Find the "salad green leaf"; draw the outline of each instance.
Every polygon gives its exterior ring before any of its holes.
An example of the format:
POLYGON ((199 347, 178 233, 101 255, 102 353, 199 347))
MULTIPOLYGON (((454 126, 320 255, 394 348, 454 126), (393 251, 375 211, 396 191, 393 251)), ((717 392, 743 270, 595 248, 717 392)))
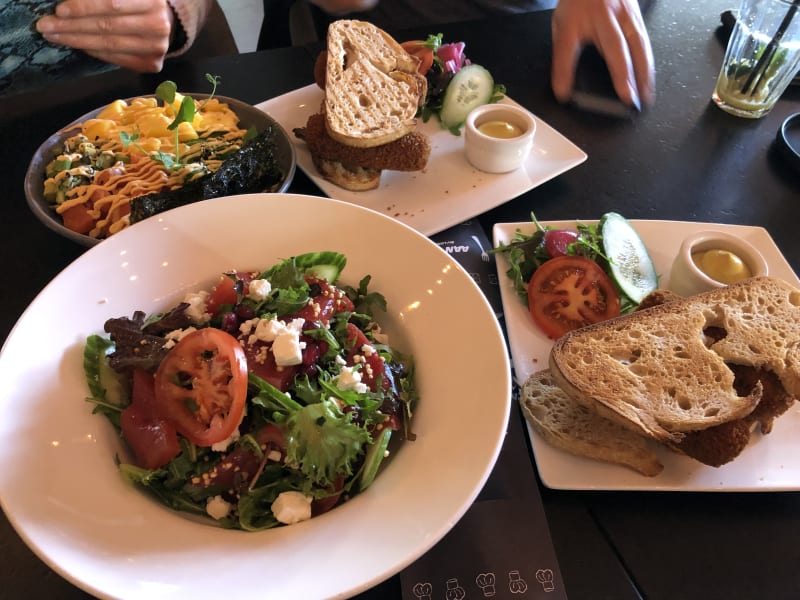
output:
POLYGON ((353 475, 353 466, 362 454, 365 444, 371 443, 370 435, 365 428, 354 423, 351 413, 344 413, 334 401, 329 399, 322 402, 306 406, 290 415, 287 421, 287 461, 298 465, 300 470, 307 477, 303 490, 309 492, 314 486, 323 487, 333 486, 339 474, 344 474, 348 477, 353 475))

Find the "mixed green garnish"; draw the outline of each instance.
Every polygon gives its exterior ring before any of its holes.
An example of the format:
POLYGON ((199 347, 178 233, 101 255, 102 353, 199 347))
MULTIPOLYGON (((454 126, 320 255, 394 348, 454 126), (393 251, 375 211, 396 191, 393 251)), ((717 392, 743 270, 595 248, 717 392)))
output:
POLYGON ((620 308, 622 313, 632 311, 646 295, 657 287, 658 280, 653 263, 641 239, 627 220, 618 213, 607 213, 595 224, 576 223, 574 230, 559 230, 550 226, 543 226, 531 212, 531 218, 536 227, 533 233, 527 234, 518 229, 510 242, 493 249, 492 253, 503 253, 510 265, 506 273, 513 283, 515 291, 524 301, 528 302, 528 284, 537 269, 557 255, 581 256, 596 262, 610 277, 620 294, 620 308), (554 252, 554 247, 561 248, 554 252))
POLYGON ((375 321, 374 312, 386 309, 385 298, 368 289, 369 275, 361 279, 357 287, 334 285, 346 261, 342 253, 320 252, 291 257, 261 272, 228 272, 212 290, 191 294, 168 311, 147 317, 139 310, 131 317, 110 318, 104 325, 108 336, 90 335, 84 348, 84 370, 95 412, 108 417, 130 450, 133 460, 116 459, 125 479, 175 510, 213 518, 219 526, 254 531, 292 523, 318 515, 369 487, 387 455, 390 439, 414 440, 409 421, 417 398, 412 358, 392 348, 375 321))

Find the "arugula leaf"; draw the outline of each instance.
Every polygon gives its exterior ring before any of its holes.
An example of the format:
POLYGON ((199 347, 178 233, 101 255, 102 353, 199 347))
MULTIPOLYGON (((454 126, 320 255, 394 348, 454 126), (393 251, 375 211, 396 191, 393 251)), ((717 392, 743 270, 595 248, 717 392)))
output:
POLYGON ((348 297, 353 302, 355 312, 366 314, 372 316, 374 314, 373 307, 378 308, 385 313, 387 309, 387 304, 384 296, 377 292, 368 292, 368 286, 371 280, 371 275, 367 275, 361 279, 357 289, 350 286, 339 286, 344 290, 348 297))
POLYGON ((256 390, 257 394, 250 399, 254 405, 261 406, 273 415, 273 419, 277 422, 281 422, 292 413, 301 409, 302 405, 298 403, 287 394, 283 392, 265 380, 252 373, 248 373, 248 379, 249 385, 256 390))
POLYGON ((199 515, 206 516, 205 502, 195 502, 180 488, 176 489, 167 486, 168 472, 164 469, 149 470, 130 464, 120 464, 119 468, 124 479, 147 492, 174 510, 183 511, 199 515))
POLYGON ((525 234, 518 228, 509 244, 501 243, 498 247, 491 249, 489 253, 504 253, 510 266, 505 273, 512 281, 516 292, 527 304, 527 284, 534 272, 545 262, 550 258, 544 246, 544 235, 546 230, 537 222, 531 213, 532 220, 536 223, 536 230, 531 234, 525 234))

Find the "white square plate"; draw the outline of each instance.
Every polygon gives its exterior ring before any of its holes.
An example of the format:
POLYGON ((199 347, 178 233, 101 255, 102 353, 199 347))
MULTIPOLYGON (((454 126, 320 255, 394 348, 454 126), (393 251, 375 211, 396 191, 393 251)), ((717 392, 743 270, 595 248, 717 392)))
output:
MULTIPOLYGON (((772 432, 765 436, 756 433, 742 454, 729 464, 715 469, 667 450, 659 451, 664 470, 656 477, 646 477, 626 468, 571 455, 548 444, 528 425, 528 430, 541 480, 549 487, 557 489, 595 490, 702 491, 800 491, 800 406, 796 403, 788 412, 776 420, 772 432)), ((717 230, 733 234, 748 241, 761 251, 769 266, 769 273, 799 287, 800 281, 765 229, 759 227, 689 222, 630 220, 645 242, 659 274, 661 287, 669 288, 669 274, 672 262, 684 237, 700 231, 717 230)), ((521 384, 534 372, 547 368, 552 341, 533 323, 527 308, 515 293, 510 279, 504 275, 509 265, 504 257, 496 254, 502 302, 516 379, 521 384)), ((534 223, 497 223, 493 229, 494 244, 509 243, 518 228, 528 234, 535 230, 534 223)), ((558 228, 575 226, 575 221, 541 222, 558 228)))
MULTIPOLYGON (((425 123, 419 120, 418 130, 428 135, 431 145, 431 153, 426 170, 415 172, 384 171, 379 188, 370 191, 352 192, 334 185, 318 175, 305 144, 293 135, 294 128, 304 127, 309 116, 319 111, 324 94, 317 85, 313 84, 255 105, 283 125, 295 144, 298 165, 326 195, 380 212, 403 222, 428 236, 439 232, 502 204, 572 168, 586 160, 587 155, 561 134, 537 117, 537 129, 533 148, 522 168, 508 174, 488 174, 477 170, 468 163, 463 152, 463 136, 456 136, 441 128, 438 120, 432 119, 425 123)), ((504 102, 515 103, 507 97, 504 102)))

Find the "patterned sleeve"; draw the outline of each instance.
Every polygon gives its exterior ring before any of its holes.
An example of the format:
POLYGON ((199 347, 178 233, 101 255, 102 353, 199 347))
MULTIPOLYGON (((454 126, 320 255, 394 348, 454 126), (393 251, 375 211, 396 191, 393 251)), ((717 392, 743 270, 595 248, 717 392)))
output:
POLYGON ((170 48, 167 58, 179 55, 185 52, 191 47, 195 40, 198 33, 204 25, 212 4, 213 0, 167 0, 173 10, 177 18, 178 23, 182 30, 182 35, 178 34, 175 38, 179 41, 175 48, 170 48))

